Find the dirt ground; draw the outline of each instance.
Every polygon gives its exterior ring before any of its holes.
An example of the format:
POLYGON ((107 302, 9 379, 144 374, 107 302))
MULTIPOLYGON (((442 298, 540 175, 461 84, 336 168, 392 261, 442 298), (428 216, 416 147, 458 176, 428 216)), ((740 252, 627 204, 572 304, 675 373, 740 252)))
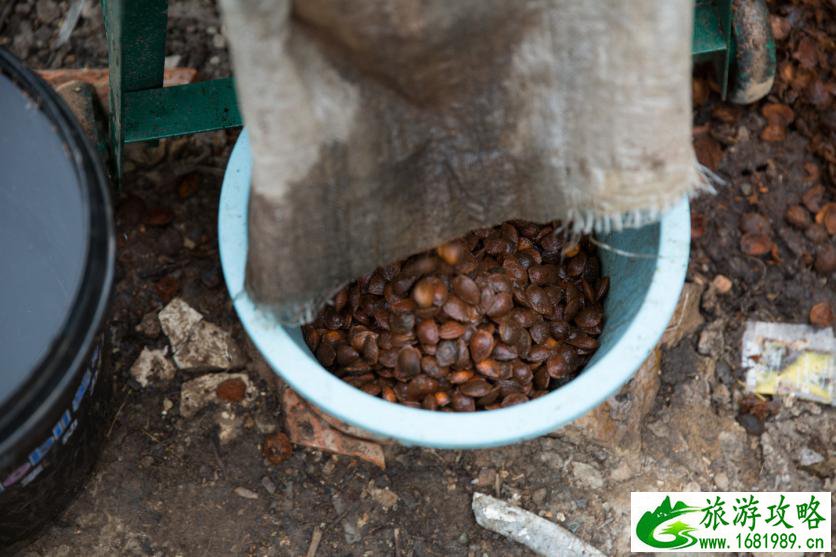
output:
MULTIPOLYGON (((661 375, 651 369, 611 404, 610 420, 595 416, 555 434, 511 447, 477 451, 440 451, 385 445, 386 471, 365 462, 296 446, 290 459, 273 466, 259 449, 265 434, 284 427, 279 392, 282 387, 246 339, 229 300, 219 267, 216 230, 218 200, 225 163, 238 132, 218 132, 130 148, 124 189, 115 196, 118 243, 117 283, 109 328, 115 352, 114 415, 98 467, 81 496, 21 554, 27 557, 85 555, 305 555, 315 528, 323 532, 318 556, 529 555, 526 549, 478 526, 469 507, 474 490, 493 494, 557 522, 608 555, 629 553, 629 492, 641 490, 834 490, 836 433, 833 408, 795 399, 755 401, 744 393, 739 343, 746 319, 807 323, 814 303, 836 304, 832 270, 819 271, 818 256, 834 247, 834 236, 819 236, 788 224, 784 213, 812 187, 822 185, 822 204, 836 199, 833 98, 834 25, 832 2, 772 2, 779 47, 779 78, 768 99, 740 109, 723 103, 701 72, 695 82, 695 141, 701 161, 727 182, 716 193, 693 202, 693 244, 688 276, 691 320, 682 339, 671 338, 661 353, 661 375), (243 431, 225 445, 218 440, 217 413, 209 408, 188 419, 179 414, 180 384, 196 375, 179 371, 174 381, 141 387, 127 372, 144 347, 163 348, 168 342, 155 326, 144 326, 176 295, 230 334, 246 356, 243 369, 259 388, 256 403, 243 412, 243 431), (768 253, 758 256, 740 242, 744 213, 766 216, 768 253), (763 131, 775 122, 763 114, 767 103, 791 105, 795 119, 776 123, 782 130, 763 131)), ((106 53, 99 3, 87 1, 80 21, 67 45, 53 47, 69 2, 49 0, 9 0, 0 7, 0 42, 35 68, 105 67, 106 53)), ((195 67, 207 78, 229 74, 229 61, 214 1, 171 1, 168 51, 171 65, 195 67)))

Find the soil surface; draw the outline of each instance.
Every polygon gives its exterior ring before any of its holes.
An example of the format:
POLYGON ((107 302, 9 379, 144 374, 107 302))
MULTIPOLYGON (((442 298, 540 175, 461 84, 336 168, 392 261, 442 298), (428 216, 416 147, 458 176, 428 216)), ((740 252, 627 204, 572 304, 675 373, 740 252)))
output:
MULTIPOLYGON (((469 505, 475 490, 498 496, 556 522, 609 555, 629 553, 629 492, 665 490, 834 490, 836 433, 833 408, 796 399, 757 400, 744 393, 740 338, 747 319, 807 324, 814 303, 836 304, 832 270, 820 271, 816 258, 834 246, 834 236, 789 224, 784 215, 811 187, 822 186, 820 206, 836 199, 834 187, 834 9, 831 2, 771 2, 779 53, 779 75, 770 97, 751 106, 735 107, 721 101, 710 78, 698 69, 694 85, 695 144, 700 160, 726 182, 693 203, 693 249, 689 272, 690 318, 681 339, 669 338, 661 353, 661 373, 652 365, 610 404, 607 416, 598 413, 552 435, 510 447, 477 451, 441 451, 385 445, 386 470, 363 461, 296 446, 290 459, 272 465, 260 451, 264 436, 285 429, 280 403, 283 386, 250 345, 234 313, 219 267, 216 219, 222 176, 237 131, 204 134, 129 148, 124 188, 114 196, 118 244, 117 282, 108 332, 113 340, 116 384, 113 417, 99 463, 84 492, 20 554, 28 556, 113 555, 305 555, 315 530, 322 532, 318 556, 530 555, 527 549, 476 525, 469 505), (178 371, 174 380, 141 387, 128 372, 144 347, 165 348, 169 342, 155 324, 158 312, 175 296, 183 299, 207 319, 229 333, 246 357, 241 368, 259 388, 255 404, 238 410, 242 430, 220 442, 218 409, 209 407, 189 419, 179 414, 180 385, 202 373, 178 371), (763 255, 742 233, 761 221, 747 213, 763 215, 766 226, 754 243, 766 244, 763 255), (792 120, 780 109, 764 109, 769 103, 790 106, 792 120)), ((106 67, 104 31, 98 2, 86 1, 80 21, 65 46, 55 45, 69 2, 21 0, 0 5, 0 43, 35 68, 106 67)), ((196 67, 206 79, 230 74, 226 45, 214 1, 171 1, 167 52, 169 65, 196 67)))

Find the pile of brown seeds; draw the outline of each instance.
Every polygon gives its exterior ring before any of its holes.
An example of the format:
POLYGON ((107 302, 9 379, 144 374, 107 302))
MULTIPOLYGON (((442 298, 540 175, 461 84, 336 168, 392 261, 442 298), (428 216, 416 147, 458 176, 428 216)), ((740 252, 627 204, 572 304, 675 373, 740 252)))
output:
POLYGON ((450 411, 488 410, 521 403, 545 394, 574 378, 597 348, 603 322, 602 301, 608 290, 609 278, 600 276, 600 263, 587 237, 573 242, 557 231, 555 224, 540 225, 514 220, 496 227, 477 230, 460 239, 379 269, 342 289, 303 332, 307 343, 320 363, 340 378, 371 395, 417 408, 450 411))

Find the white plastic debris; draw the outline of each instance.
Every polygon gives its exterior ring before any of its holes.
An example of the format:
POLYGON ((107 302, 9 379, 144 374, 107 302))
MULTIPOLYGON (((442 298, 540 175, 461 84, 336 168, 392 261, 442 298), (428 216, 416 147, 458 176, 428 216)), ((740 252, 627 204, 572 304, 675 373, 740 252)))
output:
POLYGON ((242 355, 229 332, 205 320, 202 315, 180 298, 175 298, 159 313, 159 320, 163 331, 169 339, 172 346, 174 361, 180 369, 227 369, 240 366, 242 362, 242 355))
POLYGON ((746 381, 747 390, 758 394, 792 396, 826 404, 836 405, 836 341, 832 328, 819 329, 806 325, 749 321, 742 339, 742 367, 747 370, 746 381))
POLYGON ((166 382, 174 378, 176 369, 167 356, 168 348, 162 349, 152 350, 145 346, 130 369, 131 376, 143 387, 147 387, 151 382, 156 381, 166 382))
POLYGON ((604 556, 601 552, 594 547, 581 540, 565 529, 532 513, 485 494, 476 492, 473 497, 472 507, 477 523, 483 527, 507 537, 526 546, 539 555, 550 557, 557 555, 570 557, 575 556, 604 556))

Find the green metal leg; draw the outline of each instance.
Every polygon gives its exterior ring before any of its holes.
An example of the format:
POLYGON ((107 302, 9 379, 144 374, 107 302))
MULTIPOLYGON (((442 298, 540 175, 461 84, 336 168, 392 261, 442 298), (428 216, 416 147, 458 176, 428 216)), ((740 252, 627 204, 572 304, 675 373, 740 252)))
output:
POLYGON ((121 180, 123 151, 126 134, 126 98, 129 93, 142 90, 162 88, 163 80, 168 0, 101 0, 108 44, 108 56, 110 91, 110 118, 111 162, 113 174, 117 182, 121 180))

